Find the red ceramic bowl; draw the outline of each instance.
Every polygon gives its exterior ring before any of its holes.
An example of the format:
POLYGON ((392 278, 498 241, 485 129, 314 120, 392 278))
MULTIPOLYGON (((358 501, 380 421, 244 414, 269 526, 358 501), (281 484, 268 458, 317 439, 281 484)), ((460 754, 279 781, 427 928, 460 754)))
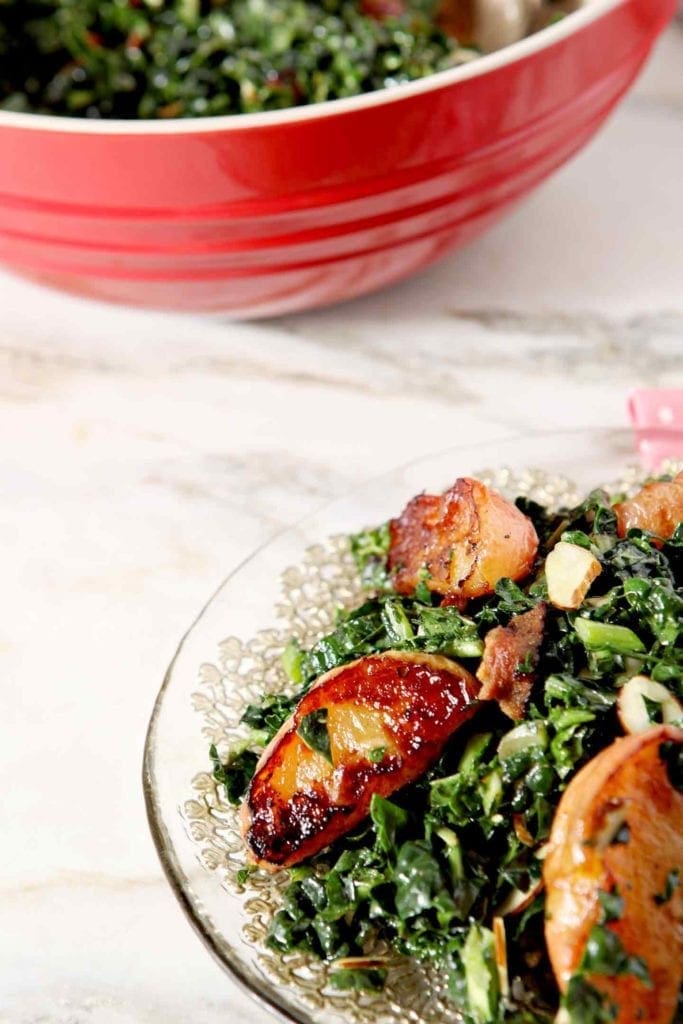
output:
POLYGON ((476 236, 586 143, 629 87, 678 0, 590 0, 583 9, 553 27, 497 53, 420 81, 353 98, 271 113, 173 121, 88 121, 0 112, 0 259, 21 273, 63 289, 113 301, 190 311, 223 311, 242 317, 271 315, 338 301, 370 291, 416 270, 476 236))

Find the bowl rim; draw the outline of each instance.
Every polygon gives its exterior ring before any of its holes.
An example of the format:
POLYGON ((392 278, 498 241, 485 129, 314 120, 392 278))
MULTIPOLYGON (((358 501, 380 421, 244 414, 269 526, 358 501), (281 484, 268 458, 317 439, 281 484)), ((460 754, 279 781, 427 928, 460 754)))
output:
POLYGON ((389 86, 356 96, 329 100, 303 106, 263 112, 171 119, 91 119, 0 110, 0 129, 7 128, 84 135, 189 135, 259 129, 349 114, 435 91, 488 73, 517 62, 555 45, 621 6, 625 6, 631 0, 582 0, 583 6, 555 24, 501 49, 450 69, 433 73, 408 83, 389 86))

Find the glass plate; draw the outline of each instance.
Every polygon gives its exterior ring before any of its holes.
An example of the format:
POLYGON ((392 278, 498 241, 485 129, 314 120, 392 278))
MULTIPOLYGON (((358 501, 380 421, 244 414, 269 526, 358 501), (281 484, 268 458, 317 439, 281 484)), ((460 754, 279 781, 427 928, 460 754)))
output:
POLYGON ((150 722, 144 755, 143 784, 151 831, 167 878, 194 928, 224 968, 280 1020, 300 1024, 437 1024, 459 1021, 457 1009, 444 998, 439 977, 404 960, 391 971, 387 991, 379 996, 330 992, 326 985, 327 967, 300 954, 283 957, 267 951, 261 944, 285 879, 257 873, 242 890, 236 878, 245 858, 233 811, 223 800, 211 777, 208 747, 212 741, 223 747, 238 738, 241 708, 265 688, 281 689, 285 681, 278 662, 282 646, 293 633, 307 643, 328 630, 336 605, 356 603, 359 585, 343 539, 347 533, 379 523, 398 513, 410 497, 423 490, 440 493, 458 476, 471 475, 488 480, 509 495, 524 492, 547 503, 574 499, 597 485, 637 478, 631 433, 596 429, 547 433, 455 447, 418 460, 373 481, 277 536, 243 562, 219 588, 182 640, 161 687, 150 722))

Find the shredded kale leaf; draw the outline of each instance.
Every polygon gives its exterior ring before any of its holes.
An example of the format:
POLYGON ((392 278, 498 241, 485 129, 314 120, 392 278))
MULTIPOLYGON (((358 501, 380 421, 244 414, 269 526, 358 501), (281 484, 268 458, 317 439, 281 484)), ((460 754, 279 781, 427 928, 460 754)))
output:
POLYGON ((225 764, 221 762, 216 748, 213 744, 208 752, 213 764, 213 775, 216 781, 223 785, 227 800, 232 804, 238 804, 245 793, 255 770, 258 758, 256 753, 248 749, 244 749, 232 755, 225 764))
POLYGON ((327 727, 327 709, 322 708, 313 711, 302 718, 297 731, 299 736, 310 749, 324 757, 329 763, 333 764, 329 735, 327 727))

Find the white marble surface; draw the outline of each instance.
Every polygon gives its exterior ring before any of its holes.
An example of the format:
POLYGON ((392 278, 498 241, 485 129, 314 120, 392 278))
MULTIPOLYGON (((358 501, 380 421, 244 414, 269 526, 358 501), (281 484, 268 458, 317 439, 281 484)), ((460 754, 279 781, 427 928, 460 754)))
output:
POLYGON ((407 284, 340 308, 248 325, 119 310, 59 296, 0 274, 0 548, 0 701, 2 838, 0 842, 0 1022, 14 1024, 215 1024, 229 1013, 232 1024, 259 1024, 266 1020, 217 968, 191 932, 164 882, 147 831, 138 776, 147 715, 177 639, 219 580, 250 548, 315 504, 390 465, 457 441, 553 426, 625 424, 625 394, 635 385, 683 386, 683 27, 671 29, 635 92, 589 149, 484 240, 407 284))

